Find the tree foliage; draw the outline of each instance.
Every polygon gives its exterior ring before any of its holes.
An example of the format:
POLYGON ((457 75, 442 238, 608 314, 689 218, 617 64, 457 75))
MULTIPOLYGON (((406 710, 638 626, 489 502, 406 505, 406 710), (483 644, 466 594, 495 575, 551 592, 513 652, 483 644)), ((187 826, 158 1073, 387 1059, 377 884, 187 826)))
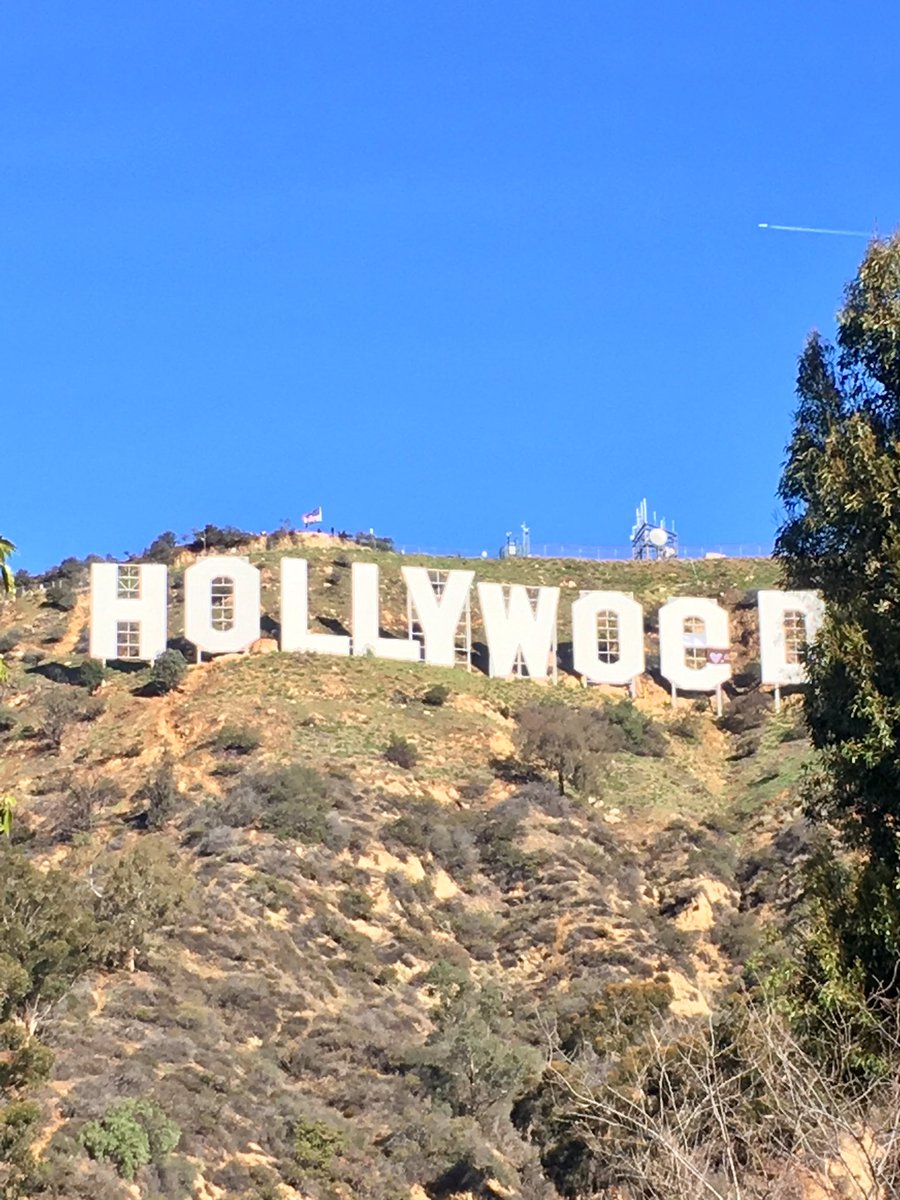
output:
POLYGON ((147 837, 136 844, 134 848, 117 856, 99 882, 95 909, 98 928, 98 951, 111 966, 124 966, 133 971, 138 956, 144 949, 151 934, 171 924, 188 897, 190 882, 178 865, 177 859, 165 843, 155 837, 147 837))
POLYGON ((178 649, 167 649, 160 654, 153 663, 150 676, 150 687, 158 694, 166 694, 176 689, 181 683, 187 671, 188 664, 183 654, 178 649))
POLYGON ((11 594, 15 588, 15 583, 12 571, 8 564, 7 560, 16 548, 14 544, 6 538, 0 537, 0 591, 11 594))
POLYGON ((69 874, 59 870, 42 871, 33 866, 14 848, 0 848, 0 1022, 14 1017, 33 1032, 50 1006, 64 994, 79 975, 90 965, 95 937, 95 926, 80 890, 69 874))
POLYGON ((181 1136, 180 1129, 153 1100, 146 1099, 127 1099, 112 1106, 100 1119, 88 1122, 81 1131, 80 1140, 90 1157, 112 1162, 121 1176, 132 1181, 139 1168, 151 1163, 160 1164, 177 1145, 181 1136))
POLYGON ((567 705, 558 701, 532 702, 523 707, 517 715, 517 747, 521 759, 531 767, 553 772, 561 796, 569 783, 575 790, 586 790, 598 785, 604 767, 604 756, 614 752, 625 752, 637 755, 659 757, 665 753, 665 741, 659 728, 627 699, 597 707, 567 705))
POLYGON ((430 970, 427 979, 438 1000, 433 1015, 434 1027, 425 1044, 409 1056, 433 1095, 446 1104, 454 1115, 480 1117, 493 1107, 504 1102, 508 1109, 529 1081, 535 1080, 539 1074, 541 1060, 538 1052, 520 1042, 515 1035, 515 1024, 504 995, 489 982, 479 986, 462 971, 444 962, 439 962, 430 970))
POLYGON ((809 649, 806 718, 822 767, 807 786, 807 810, 850 854, 841 861, 828 851, 820 858, 813 889, 824 925, 818 928, 816 958, 833 985, 857 976, 865 991, 900 988, 897 965, 900 954, 900 234, 888 240, 873 242, 845 296, 834 347, 813 333, 800 360, 797 389, 799 402, 779 492, 788 512, 776 546, 789 586, 819 590, 826 603, 826 616, 815 646, 809 649))

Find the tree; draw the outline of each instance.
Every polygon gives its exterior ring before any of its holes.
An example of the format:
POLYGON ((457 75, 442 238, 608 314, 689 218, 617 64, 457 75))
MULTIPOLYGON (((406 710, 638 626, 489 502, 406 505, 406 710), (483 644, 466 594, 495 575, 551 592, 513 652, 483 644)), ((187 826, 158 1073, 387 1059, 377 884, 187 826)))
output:
POLYGON ((150 681, 150 686, 157 694, 166 694, 176 689, 182 681, 187 671, 187 661, 182 653, 175 649, 166 649, 156 659, 151 670, 150 681))
POLYGON ((0 797, 0 834, 10 838, 11 834, 13 814, 17 801, 13 795, 8 794, 0 797))
POLYGON ((540 1067, 540 1055, 517 1039, 515 1023, 505 999, 498 989, 490 984, 479 985, 458 968, 440 961, 429 971, 426 981, 433 989, 438 1001, 433 1014, 434 1028, 423 1046, 410 1053, 409 1057, 434 1095, 448 1104, 454 1115, 481 1117, 495 1105, 505 1102, 509 1107, 527 1082, 536 1080, 540 1067))
POLYGON ((151 934, 170 925, 187 899, 190 881, 178 864, 176 855, 156 838, 148 837, 133 848, 120 854, 102 876, 95 889, 99 950, 111 966, 125 966, 130 972, 135 969, 137 957, 145 948, 151 934))
MULTIPOLYGON (((900 1185, 900 1078, 895 1071, 864 1088, 847 1084, 856 1052, 852 1033, 838 1017, 828 1024, 834 1049, 830 1065, 812 1059, 777 1005, 765 997, 731 996, 717 1016, 691 1023, 671 1015, 666 1007, 623 1030, 609 1010, 607 1035, 594 1045, 567 1046, 551 1033, 548 1062, 541 1084, 516 1115, 542 1146, 548 1175, 580 1195, 615 1195, 627 1200, 792 1200, 804 1195, 827 1200, 897 1196, 900 1185)), ((872 1013, 895 1060, 900 1049, 897 1004, 872 1013)))
POLYGON ((77 699, 68 692, 60 690, 52 692, 44 703, 40 724, 40 729, 48 745, 54 752, 59 753, 66 732, 79 718, 79 705, 77 699))
POLYGON ((821 766, 806 788, 807 810, 829 841, 812 874, 812 895, 821 919, 812 942, 818 964, 836 990, 856 978, 867 995, 885 989, 900 992, 900 659, 900 235, 870 245, 839 314, 836 348, 813 333, 800 360, 797 389, 799 401, 779 491, 788 513, 775 545, 789 587, 818 589, 826 603, 826 615, 815 645, 809 649, 806 718, 821 766))
POLYGON ((178 1144, 182 1131, 166 1114, 155 1101, 148 1099, 126 1099, 113 1105, 98 1119, 87 1122, 81 1131, 79 1140, 91 1157, 112 1162, 120 1175, 130 1182, 141 1167, 151 1163, 160 1165, 178 1144))
POLYGON ((6 560, 14 552, 16 548, 14 544, 6 538, 0 537, 0 589, 6 593, 12 593, 15 589, 15 583, 13 573, 6 560))
POLYGON ((600 707, 569 705, 559 701, 533 702, 523 707, 517 715, 517 747, 521 759, 533 768, 551 771, 555 775, 560 795, 564 795, 567 782, 577 790, 585 790, 596 784, 602 772, 604 754, 621 751, 641 755, 661 756, 665 749, 665 742, 658 727, 638 711, 630 701, 624 700, 613 704, 607 702, 600 707))
POLYGON ((15 1020, 33 1034, 52 1006, 92 963, 95 931, 91 917, 70 876, 61 870, 42 871, 34 867, 16 849, 0 846, 0 1021, 15 1020))

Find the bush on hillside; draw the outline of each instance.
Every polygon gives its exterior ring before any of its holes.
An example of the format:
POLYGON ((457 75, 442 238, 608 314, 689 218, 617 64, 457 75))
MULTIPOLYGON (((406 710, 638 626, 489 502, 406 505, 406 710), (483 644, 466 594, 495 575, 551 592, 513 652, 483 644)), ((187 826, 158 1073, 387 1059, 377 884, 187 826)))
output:
POLYGON ((233 828, 259 828, 283 840, 295 839, 312 845, 332 840, 332 830, 328 820, 331 803, 329 782, 312 768, 295 764, 290 766, 252 774, 241 779, 221 802, 210 807, 205 817, 192 832, 191 839, 202 842, 208 836, 210 823, 233 828))
POLYGON ((194 529, 194 540, 190 543, 189 548, 197 553, 203 550, 226 550, 235 549, 248 543, 253 538, 253 534, 241 530, 233 526, 218 527, 212 524, 208 524, 201 529, 194 529))
POLYGON ((156 830, 163 828, 178 810, 179 796, 172 762, 167 758, 149 778, 137 794, 137 800, 144 803, 146 824, 148 828, 156 830))
POLYGON ((247 727, 233 724, 226 724, 212 737, 211 744, 214 749, 221 752, 238 756, 247 755, 258 749, 261 743, 261 737, 257 731, 247 727))
POLYGON ((82 1129, 79 1140, 86 1151, 92 1158, 111 1162, 124 1179, 131 1181, 141 1167, 151 1164, 160 1165, 177 1145, 181 1136, 181 1130, 165 1113, 156 1102, 149 1099, 127 1099, 111 1106, 99 1119, 88 1122, 82 1129))
POLYGON ((76 681, 92 695, 98 691, 104 681, 106 673, 103 665, 98 659, 84 659, 78 668, 76 681))
POLYGON ((443 684, 435 684, 429 688, 422 696, 422 703, 431 707, 440 707, 444 705, 450 694, 450 688, 443 684))
POLYGON ((394 548, 393 538, 383 537, 376 536, 370 533, 359 532, 354 535, 352 539, 357 545, 373 550, 385 552, 393 552, 394 548))
POLYGON ((425 1044, 408 1052, 409 1065, 414 1067, 430 1093, 458 1116, 480 1118, 495 1106, 502 1104, 509 1110, 513 1101, 529 1082, 534 1083, 539 1078, 542 1059, 540 1051, 523 1044, 507 1000, 497 987, 487 984, 479 986, 464 973, 444 962, 438 962, 425 977, 437 995, 437 1004, 433 1012, 434 1027, 425 1044))
POLYGON ((717 726, 726 732, 737 735, 759 730, 764 725, 772 703, 769 694, 758 688, 744 694, 734 696, 723 716, 717 720, 717 726))
POLYGON ((625 752, 641 756, 662 756, 665 751, 665 740, 662 731, 651 719, 646 717, 628 700, 605 704, 601 707, 572 706, 556 700, 529 702, 517 715, 517 746, 522 761, 533 769, 551 771, 556 778, 560 794, 564 794, 567 783, 580 792, 596 785, 602 773, 604 755, 615 752, 625 752))
POLYGON ((189 664, 180 650, 168 649, 157 657, 151 670, 150 679, 150 687, 158 694, 166 694, 176 689, 183 680, 189 664))
POLYGON ((327 781, 312 768, 297 765, 268 773, 261 781, 266 808, 260 821, 260 827, 282 839, 295 839, 309 843, 324 842, 328 834, 327 814, 329 806, 327 781))
POLYGON ((75 608, 77 601, 77 593, 72 583, 64 579, 60 579, 50 584, 47 588, 45 594, 45 605, 67 613, 75 608))
POLYGON ((63 802, 60 818, 57 827, 57 834, 66 840, 77 834, 87 834, 92 833, 102 812, 111 806, 121 798, 121 790, 114 781, 102 777, 96 779, 90 778, 72 781, 63 802))
POLYGON ((171 565, 175 558, 178 548, 177 536, 171 531, 165 531, 155 538, 139 557, 143 561, 171 565))
POLYGON ((147 836, 125 851, 116 855, 110 854, 98 862, 98 879, 94 909, 98 932, 94 949, 109 966, 124 966, 132 970, 150 938, 170 925, 187 901, 193 881, 180 864, 170 846, 156 836, 147 836))
POLYGON ((382 828, 381 835, 387 846, 401 846, 418 854, 429 853, 440 866, 457 879, 467 879, 478 867, 478 857, 467 814, 446 808, 430 800, 410 805, 398 818, 382 828))
POLYGON ((293 1164, 300 1172, 297 1182, 302 1184, 304 1175, 319 1177, 328 1175, 334 1159, 346 1149, 346 1138, 340 1131, 324 1122, 300 1119, 295 1123, 293 1134, 293 1164))
POLYGON ((53 751, 58 753, 61 748, 65 734, 69 727, 79 719, 80 707, 76 697, 68 692, 53 692, 45 700, 39 722, 39 730, 48 746, 53 751))
POLYGON ((5 654, 14 649, 22 639, 23 634, 21 629, 14 627, 3 632, 0 636, 0 654, 5 654))
POLYGON ((350 920, 367 920, 371 915, 373 910, 374 902, 368 891, 358 887, 350 887, 342 891, 338 902, 338 906, 342 914, 350 920))
POLYGON ((641 713, 630 699, 623 699, 604 706, 604 714, 611 726, 620 733, 620 744, 612 749, 623 749, 637 756, 646 757, 664 757, 666 745, 662 730, 651 718, 641 713))
POLYGON ((407 739, 394 733, 390 739, 387 746, 383 752, 383 757, 387 762, 405 769, 411 769, 415 767, 418 761, 418 751, 415 745, 407 739))

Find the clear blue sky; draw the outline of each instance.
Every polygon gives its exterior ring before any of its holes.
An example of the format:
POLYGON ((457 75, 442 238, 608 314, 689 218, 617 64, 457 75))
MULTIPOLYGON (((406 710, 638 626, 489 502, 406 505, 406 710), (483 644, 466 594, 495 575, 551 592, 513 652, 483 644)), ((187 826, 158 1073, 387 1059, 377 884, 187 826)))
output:
POLYGON ((322 502, 327 526, 374 529, 407 544, 497 548, 506 529, 529 520, 536 541, 624 543, 638 499, 676 518, 686 542, 770 540, 776 519, 775 488, 792 411, 796 359, 810 327, 828 331, 866 242, 759 231, 758 221, 892 231, 900 194, 900 6, 893 2, 629 3, 504 0, 241 0, 29 1, 0 9, 0 380, 5 458, 0 530, 21 546, 13 565, 39 570, 64 556, 139 550, 167 527, 181 534, 208 521, 265 530, 322 502))

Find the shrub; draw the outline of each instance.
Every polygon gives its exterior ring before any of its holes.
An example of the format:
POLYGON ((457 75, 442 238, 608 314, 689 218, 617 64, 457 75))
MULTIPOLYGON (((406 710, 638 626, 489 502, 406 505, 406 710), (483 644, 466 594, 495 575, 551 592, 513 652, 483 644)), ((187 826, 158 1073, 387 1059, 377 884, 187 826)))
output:
POLYGON ((732 700, 727 711, 717 722, 718 726, 726 732, 737 735, 760 729, 765 724, 767 713, 771 705, 769 695, 760 689, 756 689, 745 694, 736 696, 732 700))
POLYGON ((685 713, 671 723, 669 729, 672 735, 686 741, 695 742, 700 741, 701 727, 693 714, 685 713))
POLYGON ((98 860, 100 871, 94 906, 98 933, 94 949, 110 966, 124 965, 132 970, 148 939, 171 923, 187 900, 192 882, 169 847, 155 837, 148 837, 117 856, 108 855, 106 862, 98 860))
POLYGON ((0 910, 4 915, 2 962, 2 984, 0 988, 0 1023, 14 1017, 21 1025, 45 1016, 48 1003, 60 999, 89 967, 93 957, 94 927, 89 914, 83 905, 83 893, 71 875, 58 869, 43 871, 35 867, 17 849, 0 846, 0 910))
POLYGON ((373 908, 373 900, 368 892, 360 888, 348 888, 341 893, 338 906, 342 914, 350 920, 365 920, 371 915, 373 908))
POLYGON ((518 749, 522 760, 532 768, 551 770, 555 776, 560 794, 564 794, 567 782, 579 791, 591 787, 601 774, 604 754, 623 751, 637 755, 661 756, 665 751, 665 740, 659 726, 640 713, 629 700, 605 704, 601 707, 573 706, 554 700, 528 703, 518 714, 518 749))
POLYGON ((345 1151, 346 1139, 340 1131, 324 1122, 300 1119, 294 1127, 293 1140, 293 1156, 295 1165, 302 1170, 314 1175, 322 1175, 327 1173, 335 1157, 345 1151))
POLYGON ((39 726, 40 731, 48 745, 54 752, 59 752, 66 731, 78 718, 79 713, 77 701, 73 695, 63 692, 54 692, 47 699, 44 704, 39 726))
POLYGON ((422 703, 428 706, 435 707, 440 707, 444 705, 450 694, 450 688, 443 684, 435 684, 428 689, 424 694, 422 698, 422 703))
POLYGON ((710 934, 711 940, 726 955, 736 963, 746 965, 760 949, 762 944, 762 931, 759 923, 750 912, 730 911, 723 919, 716 923, 710 934))
POLYGON ((89 723, 99 718, 105 710, 106 706, 104 701, 101 697, 91 696, 82 704, 76 708, 76 717, 79 722, 89 723))
POLYGON ((82 1129, 79 1140, 91 1158, 112 1162, 120 1175, 130 1181, 141 1167, 150 1164, 161 1165, 180 1140, 181 1130, 154 1101, 147 1099, 128 1099, 111 1106, 101 1118, 88 1122, 82 1129))
POLYGON ((75 607, 77 602, 77 593, 72 583, 64 579, 59 579, 50 584, 45 593, 45 605, 66 612, 72 611, 75 607))
POLYGON ((252 540, 253 535, 232 526, 219 527, 208 523, 203 529, 194 530, 194 539, 190 544, 190 549, 196 551, 216 549, 221 550, 236 549, 252 540))
POLYGON ((96 659, 85 659, 80 665, 77 672, 77 681, 82 686, 92 695, 98 691, 105 679, 105 671, 102 663, 96 659))
POLYGON ((394 548, 394 544, 393 539, 386 537, 380 537, 371 533, 359 532, 354 535, 352 540, 358 545, 373 550, 387 552, 392 552, 394 548))
POLYGON ((143 561, 161 563, 171 566, 177 553, 177 538, 173 531, 167 531, 157 536, 143 552, 140 557, 143 561))
POLYGON ((419 854, 429 852, 439 864, 456 877, 470 876, 478 864, 474 838, 468 827, 467 816, 446 809, 431 800, 411 807, 394 821, 383 827, 382 836, 388 844, 397 843, 419 854))
POLYGON ((14 649, 18 644, 22 637, 22 631, 16 627, 3 632, 0 636, 0 654, 5 654, 14 649))
POLYGON ((15 728, 17 721, 17 716, 14 710, 5 705, 0 705, 0 733, 8 732, 15 728))
POLYGON ((652 719, 642 714, 630 700, 623 699, 606 706, 606 714, 610 722, 621 734, 623 749, 638 756, 661 757, 665 754, 665 740, 661 729, 652 719))
POLYGON ((485 873, 502 887, 510 888, 533 877, 536 873, 539 865, 537 857, 521 850, 517 844, 521 831, 520 824, 514 817, 490 815, 483 822, 476 835, 476 843, 485 873))
POLYGON ((157 830, 163 827, 172 817, 177 810, 179 799, 179 794, 171 761, 166 760, 138 792, 137 798, 145 803, 146 823, 148 828, 157 830))
POLYGON ((186 674, 188 664, 184 656, 179 650, 167 649, 156 658, 151 671, 150 680, 151 688, 159 694, 169 693, 178 687, 186 674))
POLYGON ((394 733, 383 753, 384 760, 404 769, 412 769, 418 763, 418 752, 416 746, 407 739, 394 733))
POLYGON ((111 780, 101 778, 76 781, 71 783, 64 802, 60 821, 57 830, 60 835, 67 838, 79 833, 90 833, 94 830, 99 814, 118 800, 121 796, 120 788, 111 780))
POLYGON ((329 833, 327 816, 330 805, 328 783, 318 772, 305 766, 294 765, 254 775, 237 784, 213 815, 230 827, 250 827, 255 825, 281 839, 295 839, 311 844, 325 841, 329 833))
POLYGON ((408 1060, 418 1071, 424 1083, 435 1097, 447 1104, 455 1115, 478 1118, 500 1101, 510 1102, 528 1081, 535 1081, 540 1074, 541 1056, 538 1051, 522 1043, 506 999, 499 990, 490 985, 478 986, 462 972, 446 963, 436 963, 425 978, 437 993, 438 1003, 433 1013, 434 1028, 424 1045, 408 1051, 408 1060))
POLYGON ((235 755, 246 755, 258 749, 261 743, 260 735, 255 730, 242 726, 229 724, 222 727, 214 736, 211 743, 215 750, 235 755))

